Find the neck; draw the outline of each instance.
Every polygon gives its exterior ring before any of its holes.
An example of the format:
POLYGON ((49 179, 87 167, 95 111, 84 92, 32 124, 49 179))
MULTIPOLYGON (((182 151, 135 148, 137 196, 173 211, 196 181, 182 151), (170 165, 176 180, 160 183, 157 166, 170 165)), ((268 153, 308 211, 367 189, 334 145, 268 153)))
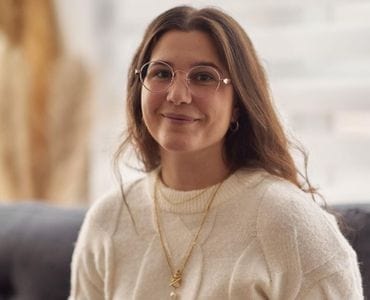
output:
POLYGON ((161 166, 161 171, 162 181, 168 186, 174 189, 186 191, 188 190, 201 189, 218 183, 229 177, 230 171, 226 163, 222 158, 222 155, 215 155, 216 159, 210 159, 209 152, 199 153, 186 153, 168 152, 162 151, 161 158, 162 159, 161 166))

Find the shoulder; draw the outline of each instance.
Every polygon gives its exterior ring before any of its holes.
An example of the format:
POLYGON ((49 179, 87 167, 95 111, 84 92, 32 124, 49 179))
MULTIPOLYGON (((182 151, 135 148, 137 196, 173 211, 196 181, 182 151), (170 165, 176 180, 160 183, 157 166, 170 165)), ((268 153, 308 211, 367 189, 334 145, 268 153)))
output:
POLYGON ((121 187, 117 186, 117 188, 108 192, 92 204, 87 213, 85 221, 89 226, 95 227, 95 229, 108 233, 113 233, 117 225, 117 223, 125 220, 129 221, 130 217, 128 211, 135 211, 144 207, 148 206, 147 196, 148 192, 147 184, 148 178, 142 177, 121 187))
POLYGON ((315 202, 310 196, 288 181, 271 176, 271 178, 266 179, 267 187, 259 205, 257 220, 257 234, 267 259, 271 265, 271 268, 287 268, 294 266, 300 269, 303 274, 312 270, 322 268, 326 265, 327 269, 329 265, 333 265, 333 270, 339 268, 349 261, 353 260, 354 256, 354 252, 347 241, 340 232, 335 217, 328 213, 315 202))
POLYGON ((301 288, 300 293, 304 294, 313 287, 320 284, 330 291, 338 291, 346 289, 352 292, 354 284, 358 288, 361 282, 358 268, 357 257, 355 252, 340 231, 335 218, 318 205, 310 196, 291 183, 284 180, 272 177, 265 180, 267 186, 259 205, 257 221, 257 237, 270 272, 272 279, 278 281, 285 280, 287 286, 295 284, 301 288), (328 278, 336 278, 336 281, 325 280, 328 278))
POLYGON ((265 176, 263 194, 260 200, 258 211, 258 222, 260 230, 270 232, 272 226, 279 229, 284 229, 291 228, 298 232, 310 232, 326 230, 332 230, 337 226, 335 217, 330 214, 326 211, 312 198, 310 194, 303 191, 289 181, 269 175, 271 176, 265 176))
POLYGON ((109 249, 115 237, 115 233, 121 229, 126 235, 130 236, 135 230, 129 211, 136 209, 136 207, 129 207, 129 203, 138 203, 141 201, 135 195, 135 190, 141 190, 140 188, 144 183, 146 179, 140 179, 126 185, 122 191, 119 187, 116 189, 107 193, 91 205, 87 212, 82 226, 80 230, 76 248, 76 257, 88 253, 95 253, 95 255, 99 255, 109 249))
POLYGON ((231 191, 230 194, 237 194, 238 196, 242 195, 245 196, 241 198, 246 199, 247 197, 249 202, 252 199, 260 199, 267 189, 271 184, 270 180, 272 176, 264 170, 260 169, 239 169, 228 179, 226 185, 229 189, 231 191))
POLYGON ((294 201, 298 200, 298 198, 306 197, 300 189, 286 180, 270 174, 264 170, 260 169, 239 169, 234 175, 228 183, 228 185, 233 192, 239 196, 242 195, 241 199, 249 205, 263 214, 279 213, 282 206, 287 205, 293 200, 294 201))
POLYGON ((313 222, 331 222, 336 220, 317 204, 312 198, 310 194, 304 192, 297 186, 286 180, 270 174, 263 170, 259 170, 241 169, 228 179, 223 188, 232 196, 236 196, 241 202, 246 204, 249 210, 256 210, 256 217, 261 230, 267 229, 271 224, 282 226, 303 226, 306 219, 311 224, 313 222))

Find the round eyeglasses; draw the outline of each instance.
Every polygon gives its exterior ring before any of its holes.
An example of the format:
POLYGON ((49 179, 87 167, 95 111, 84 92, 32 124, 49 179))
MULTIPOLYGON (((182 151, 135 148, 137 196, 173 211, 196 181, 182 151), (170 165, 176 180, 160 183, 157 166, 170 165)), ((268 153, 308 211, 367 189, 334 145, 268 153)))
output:
POLYGON ((175 70, 167 63, 160 61, 152 61, 144 64, 140 69, 136 69, 135 73, 139 75, 142 84, 149 92, 156 93, 162 93, 168 91, 174 82, 177 71, 185 74, 185 80, 188 88, 192 95, 200 97, 206 97, 217 91, 221 83, 226 85, 230 83, 232 79, 226 78, 222 78, 220 72, 214 67, 205 65, 201 65, 193 67, 187 72, 180 70, 175 70))

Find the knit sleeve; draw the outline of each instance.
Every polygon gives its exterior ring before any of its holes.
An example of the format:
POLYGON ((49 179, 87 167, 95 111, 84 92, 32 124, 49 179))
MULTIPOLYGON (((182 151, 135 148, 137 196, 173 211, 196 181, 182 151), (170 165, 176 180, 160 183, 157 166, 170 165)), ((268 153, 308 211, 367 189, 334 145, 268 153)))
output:
POLYGON ((340 231, 334 217, 323 210, 308 196, 290 183, 280 180, 271 184, 260 203, 257 220, 257 234, 270 274, 271 282, 269 294, 271 299, 363 299, 361 279, 356 254, 340 231), (310 294, 322 296, 307 298, 302 296, 310 294))
POLYGON ((348 269, 346 269, 334 273, 321 280, 308 289, 299 299, 305 300, 318 299, 316 300, 336 299, 351 300, 364 299, 360 288, 354 279, 356 278, 356 274, 351 274, 348 269))
POLYGON ((112 206, 107 199, 102 199, 89 210, 82 226, 72 258, 71 277, 71 290, 69 300, 101 300, 107 298, 107 287, 112 271, 112 256, 111 229, 114 225, 114 216, 116 207, 112 206))
POLYGON ((93 241, 96 237, 92 238, 93 231, 91 226, 87 220, 83 225, 73 254, 71 276, 71 291, 69 300, 76 300, 91 299, 93 300, 104 299, 103 294, 103 273, 104 271, 102 267, 101 257, 103 256, 101 247, 93 241))

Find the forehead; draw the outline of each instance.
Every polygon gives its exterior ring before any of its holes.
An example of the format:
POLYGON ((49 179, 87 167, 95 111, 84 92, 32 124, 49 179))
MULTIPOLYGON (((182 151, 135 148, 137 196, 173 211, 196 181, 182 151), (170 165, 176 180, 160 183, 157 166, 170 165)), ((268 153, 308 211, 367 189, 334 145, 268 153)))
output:
POLYGON ((162 60, 167 62, 178 68, 184 68, 203 63, 205 62, 213 64, 221 68, 223 65, 218 54, 216 46, 214 42, 208 34, 204 32, 195 30, 193 31, 185 31, 173 30, 166 33, 159 39, 152 52, 150 60, 162 60))

